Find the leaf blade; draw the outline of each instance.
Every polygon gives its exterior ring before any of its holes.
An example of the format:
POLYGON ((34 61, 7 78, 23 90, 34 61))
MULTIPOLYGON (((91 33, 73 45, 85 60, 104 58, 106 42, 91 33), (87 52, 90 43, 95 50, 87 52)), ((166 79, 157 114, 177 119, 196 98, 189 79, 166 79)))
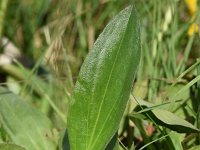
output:
POLYGON ((15 143, 26 148, 26 149, 33 150, 38 150, 42 149, 47 150, 51 150, 55 149, 55 145, 50 139, 46 137, 46 135, 51 134, 51 123, 45 115, 44 115, 34 108, 22 101, 21 98, 15 95, 6 89, 1 87, 0 88, 0 121, 4 128, 11 138, 15 143))
POLYGON ((160 123, 159 124, 178 132, 182 133, 199 132, 200 132, 200 130, 190 123, 181 118, 180 118, 174 114, 166 110, 159 109, 156 109, 152 110, 153 113, 160 123))
POLYGON ((117 15, 106 27, 95 43, 93 48, 88 55, 83 64, 76 84, 73 96, 74 102, 69 111, 68 126, 70 146, 72 150, 79 149, 85 149, 90 150, 95 149, 97 150, 104 149, 117 129, 128 99, 135 74, 139 62, 140 56, 139 21, 134 7, 128 7, 117 15))
POLYGON ((168 128, 174 131, 176 131, 180 133, 191 133, 200 132, 200 129, 196 128, 194 125, 179 117, 173 113, 167 110, 161 108, 162 105, 155 105, 151 103, 141 100, 137 99, 139 105, 135 107, 134 111, 131 113, 130 118, 135 118, 135 114, 137 119, 137 113, 143 117, 139 117, 141 118, 147 118, 157 124, 168 128), (146 111, 143 111, 144 110, 146 111))

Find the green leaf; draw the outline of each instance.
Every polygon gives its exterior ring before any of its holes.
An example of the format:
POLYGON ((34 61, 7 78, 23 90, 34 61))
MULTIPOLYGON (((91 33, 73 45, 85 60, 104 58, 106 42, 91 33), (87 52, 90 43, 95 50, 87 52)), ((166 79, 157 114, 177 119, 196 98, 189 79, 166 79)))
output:
POLYGON ((40 112, 34 108, 27 104, 17 96, 12 93, 4 88, 0 87, 0 122, 13 141, 18 145, 22 146, 29 150, 55 150, 55 144, 50 140, 51 134, 51 123, 47 117, 40 112))
POLYGON ((173 146, 175 150, 183 150, 182 143, 181 144, 182 140, 183 142, 184 136, 183 134, 180 134, 176 132, 171 132, 169 133, 169 137, 171 144, 171 146, 173 146))
POLYGON ((183 134, 180 134, 176 132, 170 132, 169 134, 169 138, 172 143, 171 145, 173 146, 175 150, 183 150, 182 143, 181 144, 182 140, 183 142, 184 136, 183 134))
POLYGON ((200 130, 198 129, 190 123, 186 121, 185 120, 180 118, 174 114, 166 110, 159 109, 155 109, 153 110, 152 111, 152 112, 155 117, 153 117, 154 120, 158 120, 156 122, 160 125, 162 125, 172 130, 182 133, 186 133, 199 132, 200 130))
POLYGON ((71 150, 103 150, 111 139, 117 130, 124 111, 127 103, 135 74, 137 70, 140 58, 140 41, 139 20, 134 6, 129 6, 112 19, 98 38, 83 64, 77 81, 73 95, 73 101, 69 111, 68 122, 69 141, 71 150))
POLYGON ((186 133, 199 132, 200 130, 190 123, 181 118, 180 118, 174 114, 164 109, 159 109, 157 108, 162 106, 160 105, 154 105, 148 102, 147 102, 140 100, 136 100, 139 102, 140 106, 138 106, 134 109, 132 114, 130 116, 131 118, 135 118, 135 115, 137 119, 138 118, 145 118, 145 117, 141 117, 141 115, 145 115, 144 116, 152 121, 157 124, 168 128, 175 131, 182 133, 186 133), (137 112, 139 112, 140 115, 136 115, 137 112))
POLYGON ((25 149, 17 145, 11 144, 0 144, 0 150, 25 150, 25 149))

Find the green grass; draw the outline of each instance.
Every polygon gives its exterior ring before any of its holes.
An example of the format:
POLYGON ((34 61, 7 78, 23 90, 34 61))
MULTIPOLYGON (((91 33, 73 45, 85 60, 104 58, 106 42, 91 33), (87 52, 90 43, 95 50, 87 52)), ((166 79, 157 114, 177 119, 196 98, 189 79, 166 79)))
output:
MULTIPOLYGON (((0 60, 0 85, 4 86, 41 112, 50 119, 52 126, 51 130, 52 132, 51 139, 57 147, 62 147, 62 136, 64 136, 69 106, 80 68, 86 56, 92 47, 93 44, 108 22, 118 13, 127 6, 131 4, 132 0, 122 1, 124 0, 67 0, 63 1, 49 0, 38 1, 28 0, 4 0, 0 2, 0 39, 7 38, 17 47, 21 54, 20 58, 15 58, 11 64, 3 64, 0 60)), ((140 17, 141 25, 141 49, 142 51, 140 64, 132 90, 129 102, 119 127, 117 141, 118 139, 120 149, 143 149, 184 150, 200 145, 200 137, 199 133, 187 133, 188 129, 182 134, 178 133, 171 128, 175 124, 165 125, 159 122, 165 121, 157 118, 153 115, 154 109, 169 111, 180 118, 186 120, 196 127, 200 128, 199 116, 200 84, 200 32, 188 37, 187 31, 191 24, 191 16, 184 1, 166 0, 134 0, 135 6, 140 17), (129 117, 133 112, 138 115, 133 120, 129 117), (143 101, 148 102, 154 106, 144 105, 143 101)), ((0 143, 15 143, 1 122, 0 123, 0 143)), ((0 49, 1 55, 5 55, 6 45, 0 44, 0 49)), ((200 22, 200 18, 197 14, 195 21, 199 26, 200 22)))

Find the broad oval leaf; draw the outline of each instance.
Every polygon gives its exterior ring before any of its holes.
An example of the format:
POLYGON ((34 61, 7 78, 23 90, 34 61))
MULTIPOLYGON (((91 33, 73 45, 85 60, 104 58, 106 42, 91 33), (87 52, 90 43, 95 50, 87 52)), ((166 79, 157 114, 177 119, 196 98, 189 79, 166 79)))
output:
POLYGON ((117 16, 113 18, 100 35, 85 60, 81 68, 77 81, 73 95, 73 101, 69 111, 68 122, 68 129, 70 146, 71 150, 103 150, 111 139, 118 128, 121 119, 127 103, 135 74, 136 73, 140 58, 140 41, 139 20, 134 6, 129 6, 118 14, 117 16))
POLYGON ((56 147, 54 143, 51 139, 51 128, 52 128, 50 120, 44 115, 40 112, 31 106, 25 103, 21 98, 4 88, 0 87, 0 122, 15 144, 22 146, 29 150, 55 150, 56 147))
POLYGON ((25 149, 17 145, 13 144, 0 144, 0 150, 25 150, 25 149))

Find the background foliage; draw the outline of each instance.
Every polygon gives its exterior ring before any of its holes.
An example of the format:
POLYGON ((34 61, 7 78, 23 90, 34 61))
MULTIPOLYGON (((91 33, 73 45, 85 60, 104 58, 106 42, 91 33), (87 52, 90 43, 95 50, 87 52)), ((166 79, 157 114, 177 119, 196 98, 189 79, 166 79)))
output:
MULTIPOLYGON (((58 0, 1 0, 0 5, 0 84, 16 94, 5 92, 3 88, 0 95, 1 99, 5 99, 5 96, 17 97, 34 107, 30 111, 32 114, 35 110, 39 110, 38 119, 36 123, 41 134, 47 134, 47 143, 56 147, 66 147, 62 140, 65 132, 68 109, 73 88, 81 65, 96 39, 110 19, 121 10, 133 2, 129 0, 58 0), (49 120, 43 124, 39 120, 43 117, 49 120), (42 129, 47 129, 44 133, 42 129)), ((191 133, 190 129, 197 130, 200 126, 199 118, 200 102, 200 36, 199 27, 200 19, 198 6, 200 1, 194 0, 134 0, 141 22, 141 32, 142 58, 130 98, 125 114, 121 122, 118 133, 118 139, 121 149, 149 149, 199 149, 200 139, 199 133, 191 133), (174 120, 174 115, 188 121, 190 125, 174 120), (176 132, 178 127, 184 129, 182 134, 176 132), (172 120, 164 119, 167 115, 171 116, 172 120), (161 116, 156 115, 158 111, 161 116)), ((9 114, 4 112, 2 107, 0 112, 0 143, 15 143, 20 145, 18 141, 21 136, 14 136, 19 132, 12 129, 9 133, 5 126, 5 120, 1 117, 9 114)), ((23 120, 14 121, 19 127, 29 122, 30 118, 24 120, 23 112, 22 108, 17 111, 17 105, 15 111, 20 112, 18 117, 23 120)), ((12 113, 12 107, 16 105, 9 100, 7 106, 12 113)), ((0 106, 3 106, 3 100, 1 100, 0 106)), ((7 118, 9 122, 13 118, 7 118)))

